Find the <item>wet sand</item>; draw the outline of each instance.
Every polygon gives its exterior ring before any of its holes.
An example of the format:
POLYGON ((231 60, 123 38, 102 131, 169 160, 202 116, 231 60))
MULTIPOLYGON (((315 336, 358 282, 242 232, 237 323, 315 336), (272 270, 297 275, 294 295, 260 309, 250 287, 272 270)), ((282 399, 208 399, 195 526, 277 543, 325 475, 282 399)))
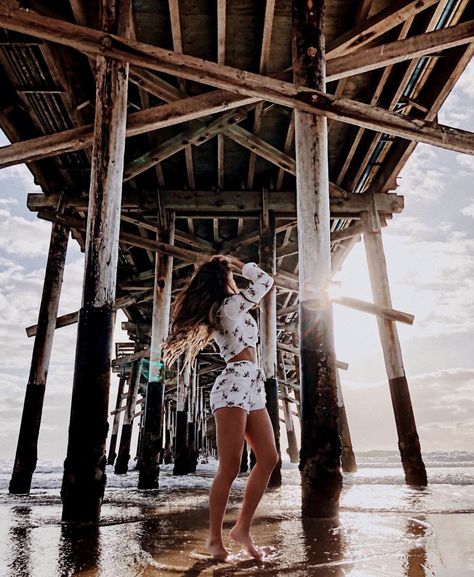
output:
POLYGON ((241 575, 348 577, 474 577, 474 516, 471 511, 461 512, 455 499, 446 507, 436 504, 442 497, 445 485, 418 491, 402 486, 388 485, 345 484, 339 523, 335 524, 314 520, 302 520, 299 512, 300 494, 297 471, 294 467, 284 470, 284 485, 277 489, 268 489, 257 511, 253 526, 254 539, 257 545, 271 547, 272 551, 264 561, 252 560, 229 541, 227 534, 237 517, 246 475, 238 478, 234 483, 224 524, 226 541, 233 551, 228 562, 211 562, 205 557, 204 544, 207 533, 207 498, 213 471, 208 470, 185 478, 173 478, 169 471, 163 472, 163 487, 154 491, 139 491, 133 488, 134 472, 128 475, 129 487, 118 486, 107 489, 100 526, 73 528, 60 524, 61 504, 56 490, 35 490, 31 496, 2 496, 0 527, 0 545, 3 550, 0 574, 10 577, 52 577, 61 576, 139 577, 178 575, 187 577, 241 575))

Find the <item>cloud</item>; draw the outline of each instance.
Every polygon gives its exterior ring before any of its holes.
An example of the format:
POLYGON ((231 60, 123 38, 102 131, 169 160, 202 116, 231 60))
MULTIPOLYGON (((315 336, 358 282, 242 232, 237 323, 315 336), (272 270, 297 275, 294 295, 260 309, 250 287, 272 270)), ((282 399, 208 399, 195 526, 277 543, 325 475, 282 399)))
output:
POLYGON ((456 159, 458 163, 464 170, 460 171, 460 174, 470 176, 474 175, 474 156, 470 156, 461 154, 457 154, 456 159))
POLYGON ((398 180, 399 188, 396 190, 398 194, 405 195, 412 201, 426 201, 439 203, 446 191, 445 187, 445 183, 449 176, 448 168, 439 162, 437 150, 431 147, 425 146, 417 146, 410 158, 405 168, 402 172, 398 180))
POLYGON ((20 216, 13 216, 8 207, 14 199, 8 198, 5 203, 0 204, 0 246, 2 251, 9 255, 14 255, 31 258, 40 257, 47 255, 50 237, 51 225, 38 219, 30 220, 20 216))
POLYGON ((471 61, 461 76, 439 112, 439 122, 456 128, 460 128, 466 130, 474 130, 474 111, 472 105, 469 105, 469 101, 474 98, 474 61, 471 61))
MULTIPOLYGON (((424 451, 443 450, 461 450, 472 445, 474 438, 474 398, 471 393, 474 386, 474 368, 454 368, 426 373, 408 377, 410 392, 422 448, 424 451)), ((342 382, 344 397, 355 450, 391 447, 396 450, 397 438, 387 379, 366 385, 353 382, 343 377, 342 382), (376 441, 373 435, 374 430, 378 431, 376 441)))
POLYGON ((463 208, 461 211, 463 215, 473 217, 474 219, 474 199, 470 204, 463 208))
POLYGON ((16 165, 0 169, 0 185, 3 185, 4 181, 11 180, 17 182, 19 186, 28 192, 34 192, 41 193, 42 191, 40 187, 34 183, 33 175, 24 163, 21 165, 16 165))
POLYGON ((456 90, 457 90, 469 98, 474 99, 474 61, 471 61, 456 84, 456 90))

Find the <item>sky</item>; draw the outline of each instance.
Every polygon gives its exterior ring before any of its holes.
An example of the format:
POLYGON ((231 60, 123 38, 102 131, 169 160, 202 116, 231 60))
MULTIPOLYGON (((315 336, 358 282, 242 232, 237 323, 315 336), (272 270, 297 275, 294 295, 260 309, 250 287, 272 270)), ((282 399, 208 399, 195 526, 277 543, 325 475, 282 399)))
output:
MULTIPOLYGON (((394 308, 413 314, 416 320, 412 326, 396 323, 423 451, 473 450, 474 441, 474 157, 419 144, 398 179, 397 193, 405 196, 405 210, 392 218, 382 232, 394 308)), ((0 458, 13 460, 34 341, 26 336, 25 327, 36 323, 41 296, 51 225, 38 219, 26 207, 27 193, 41 192, 25 165, 0 170, 0 418, 0 458)), ((397 440, 376 317, 334 304, 336 352, 338 359, 349 363, 349 369, 339 373, 355 451, 397 450, 397 440)), ((46 392, 39 446, 39 458, 61 460, 65 458, 77 324, 56 331, 46 392)), ((440 111, 438 122, 474 132, 474 60, 466 70, 440 111)), ((338 277, 343 295, 373 301, 362 240, 354 247, 338 277)), ((76 311, 80 307, 83 267, 83 257, 75 241, 70 240, 59 314, 76 311)), ((116 338, 126 341, 126 335, 119 330, 124 316, 121 312, 117 318, 116 338)), ((118 377, 112 375, 111 404, 115 399, 118 377)), ((6 137, 0 133, 0 145, 8 144, 6 137)))

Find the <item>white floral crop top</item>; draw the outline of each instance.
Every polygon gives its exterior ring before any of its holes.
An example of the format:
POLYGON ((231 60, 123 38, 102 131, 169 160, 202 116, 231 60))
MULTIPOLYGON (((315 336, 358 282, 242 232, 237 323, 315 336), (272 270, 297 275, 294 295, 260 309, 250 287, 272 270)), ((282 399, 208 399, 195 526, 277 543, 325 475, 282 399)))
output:
POLYGON ((262 299, 265 294, 271 289, 274 281, 272 277, 260 268, 253 262, 247 262, 242 269, 242 275, 251 281, 248 287, 231 296, 225 298, 218 310, 216 319, 219 324, 219 329, 214 330, 212 337, 218 346, 220 355, 227 361, 248 346, 256 346, 258 338, 258 331, 256 322, 248 310, 262 299))

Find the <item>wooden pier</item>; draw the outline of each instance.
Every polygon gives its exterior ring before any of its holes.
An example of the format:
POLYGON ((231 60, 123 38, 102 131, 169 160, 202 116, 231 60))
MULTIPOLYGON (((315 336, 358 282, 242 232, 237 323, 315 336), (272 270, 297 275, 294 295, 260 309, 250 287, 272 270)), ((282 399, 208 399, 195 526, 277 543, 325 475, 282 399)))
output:
MULTIPOLYGON (((334 345, 333 306, 347 306, 376 315, 407 484, 423 486, 427 481, 396 323, 413 324, 413 314, 392 307, 382 230, 403 212, 405 199, 397 194, 397 177, 418 142, 474 155, 474 133, 438 124, 437 113, 474 53, 474 0, 262 0, 219 0, 202 4, 185 0, 26 2, 0 4, 0 126, 12 143, 0 149, 0 168, 26 162, 43 193, 28 195, 28 208, 52 225, 51 242, 38 321, 26 328, 29 336, 36 338, 9 492, 28 494, 36 465, 38 437, 53 337, 61 339, 60 327, 77 323, 78 329, 67 452, 61 493, 64 522, 98 522, 106 481, 106 462, 125 475, 135 451, 141 489, 160 487, 160 463, 173 464, 175 475, 193 473, 200 458, 216 457, 215 426, 209 407, 209 392, 224 363, 211 343, 185 371, 163 365, 161 346, 168 333, 171 303, 199 263, 215 254, 229 254, 257 262, 275 278, 274 287, 261 303, 257 317, 260 329, 259 360, 266 374, 265 388, 278 451, 285 437, 290 460, 301 468, 302 517, 337 518, 343 471, 357 470, 342 394, 344 359, 337 359, 334 345), (374 302, 329 296, 328 288, 355 244, 363 239, 374 302), (56 316, 69 233, 86 255, 81 310, 56 316), (129 342, 113 344, 115 314, 122 309, 129 342), (137 447, 131 445, 134 429, 139 432, 137 447)), ((282 484, 281 460, 272 473, 271 486, 282 484)), ((242 460, 242 471, 255 461, 246 447, 242 460)))

